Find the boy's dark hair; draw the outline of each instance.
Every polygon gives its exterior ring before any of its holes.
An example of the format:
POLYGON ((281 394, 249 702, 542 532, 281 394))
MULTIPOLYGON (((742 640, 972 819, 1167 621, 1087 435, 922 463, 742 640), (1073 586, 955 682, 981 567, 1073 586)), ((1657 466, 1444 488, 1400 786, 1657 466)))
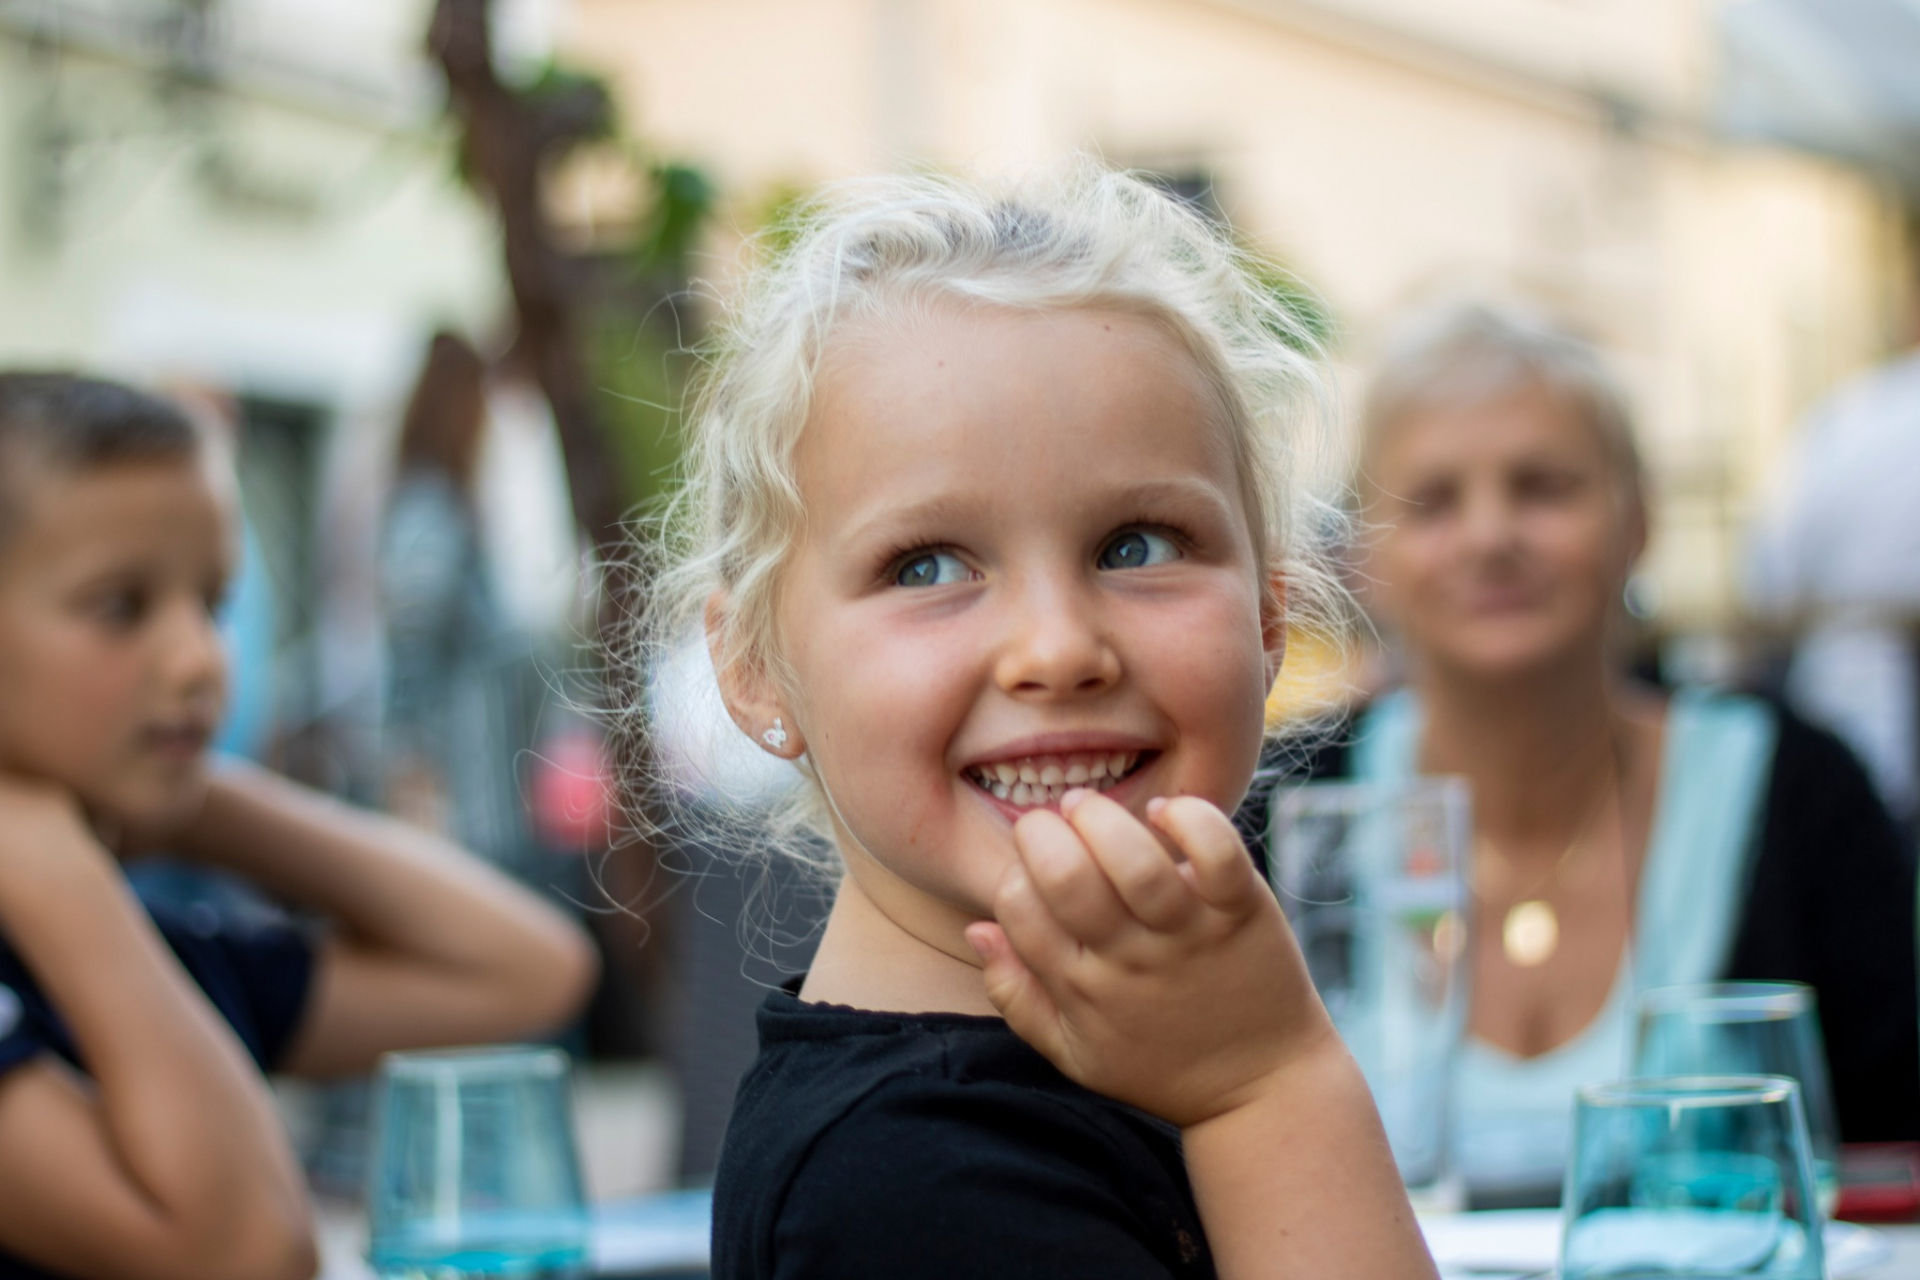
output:
POLYGON ((28 466, 37 463, 65 473, 82 473, 126 462, 172 461, 194 457, 202 445, 200 433, 182 409, 162 398, 110 381, 61 372, 0 372, 0 537, 8 533, 21 495, 14 489, 28 466))

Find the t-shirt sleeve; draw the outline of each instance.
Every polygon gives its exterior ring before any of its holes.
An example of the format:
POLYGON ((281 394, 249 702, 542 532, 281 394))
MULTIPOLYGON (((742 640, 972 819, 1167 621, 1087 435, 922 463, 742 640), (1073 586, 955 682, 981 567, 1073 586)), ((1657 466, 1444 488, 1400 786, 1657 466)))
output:
POLYGON ((1214 1274, 1191 1207, 1128 1181, 1134 1157, 1074 1110, 1013 1088, 989 1084, 959 1085, 908 1079, 891 1082, 822 1134, 792 1181, 776 1218, 773 1274, 781 1280, 857 1280, 913 1276, 921 1280, 976 1280, 984 1276, 1041 1280, 1126 1280, 1214 1274))
POLYGON ((0 959, 0 1076, 36 1056, 41 1050, 44 1043, 30 1020, 23 995, 9 979, 4 959, 0 959))
POLYGON ((263 1071, 273 1070, 281 1061, 306 1009, 315 965, 316 941, 307 926, 277 913, 263 910, 223 911, 199 905, 178 911, 153 910, 154 919, 171 947, 212 1004, 223 1015, 263 1071))

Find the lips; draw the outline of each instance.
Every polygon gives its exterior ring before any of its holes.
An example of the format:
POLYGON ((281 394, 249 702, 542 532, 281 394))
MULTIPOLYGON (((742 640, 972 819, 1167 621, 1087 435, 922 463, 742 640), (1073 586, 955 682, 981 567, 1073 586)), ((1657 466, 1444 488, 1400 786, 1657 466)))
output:
POLYGON ((146 744, 159 754, 171 757, 192 757, 204 753, 212 739, 212 726, 203 722, 191 721, 150 726, 143 734, 146 744))
POLYGON ((1133 750, 1087 751, 1025 755, 969 765, 963 772, 970 782, 995 798, 1019 808, 1039 807, 1057 804, 1069 789, 1083 788, 1106 792, 1137 770, 1145 758, 1154 753, 1133 750))

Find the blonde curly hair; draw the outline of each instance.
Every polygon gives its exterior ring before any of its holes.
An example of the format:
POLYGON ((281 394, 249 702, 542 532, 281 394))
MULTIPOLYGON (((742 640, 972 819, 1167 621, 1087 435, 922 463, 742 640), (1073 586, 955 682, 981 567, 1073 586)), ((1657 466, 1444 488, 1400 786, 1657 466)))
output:
MULTIPOLYGON (((1326 616, 1342 597, 1320 554, 1336 508, 1309 496, 1296 478, 1326 437, 1328 399, 1316 340, 1288 300, 1216 223, 1146 180, 1082 157, 997 189, 925 173, 830 186, 795 211, 782 229, 792 240, 752 272, 707 347, 706 375, 690 408, 683 482, 653 533, 649 597, 621 657, 643 675, 707 634, 717 669, 739 664, 791 685, 774 620, 778 586, 805 516, 794 460, 828 348, 845 329, 906 317, 944 299, 1013 310, 1106 309, 1143 315, 1158 323, 1190 354, 1213 392, 1225 421, 1267 576, 1284 579, 1289 621, 1326 616)), ((802 760, 797 781, 775 804, 687 803, 663 787, 665 817, 724 847, 770 846, 831 878, 839 871, 826 797, 802 760)))

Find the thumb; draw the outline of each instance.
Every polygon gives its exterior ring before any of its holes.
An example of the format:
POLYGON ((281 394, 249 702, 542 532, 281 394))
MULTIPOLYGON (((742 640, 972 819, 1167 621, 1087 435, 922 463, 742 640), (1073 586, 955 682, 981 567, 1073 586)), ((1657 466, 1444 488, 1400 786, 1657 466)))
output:
POLYGON ((1062 1061, 1065 1047, 1059 1011, 1041 983, 1015 952, 1000 925, 990 922, 977 922, 967 927, 965 937, 983 962, 983 978, 987 997, 1017 1035, 1054 1062, 1062 1061))

